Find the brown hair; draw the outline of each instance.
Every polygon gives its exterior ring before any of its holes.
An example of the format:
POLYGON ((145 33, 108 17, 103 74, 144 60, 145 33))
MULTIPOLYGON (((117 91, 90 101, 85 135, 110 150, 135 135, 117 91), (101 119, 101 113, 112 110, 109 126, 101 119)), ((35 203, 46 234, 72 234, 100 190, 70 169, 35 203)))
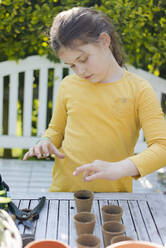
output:
POLYGON ((54 19, 50 32, 50 38, 52 47, 55 52, 58 53, 58 51, 62 46, 67 47, 72 47, 74 41, 78 40, 85 44, 93 42, 98 42, 99 35, 103 32, 105 32, 109 34, 111 41, 110 48, 117 62, 121 66, 123 66, 124 62, 123 56, 118 42, 118 36, 115 30, 113 25, 110 21, 109 17, 103 13, 93 9, 94 8, 77 7, 62 12, 57 15, 54 19))

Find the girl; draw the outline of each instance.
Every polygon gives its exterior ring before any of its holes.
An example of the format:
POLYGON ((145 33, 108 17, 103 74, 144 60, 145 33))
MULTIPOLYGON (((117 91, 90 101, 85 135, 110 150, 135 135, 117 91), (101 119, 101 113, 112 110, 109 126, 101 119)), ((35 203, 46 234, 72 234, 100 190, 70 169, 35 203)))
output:
POLYGON ((40 159, 43 155, 47 157, 51 154, 56 154, 55 164, 52 173, 52 184, 49 191, 76 191, 82 189, 87 189, 96 192, 132 192, 132 177, 138 178, 154 171, 158 169, 166 164, 166 127, 163 114, 156 96, 148 82, 132 73, 126 71, 123 67, 124 61, 117 40, 117 35, 108 17, 102 13, 90 8, 76 7, 56 15, 52 25, 50 34, 52 46, 54 50, 61 60, 72 68, 75 73, 64 78, 60 86, 55 108, 51 121, 48 128, 39 142, 35 145, 25 154, 24 160, 35 155, 40 159), (134 148, 139 135, 139 131, 142 126, 148 147, 148 148, 139 154, 134 155, 134 148), (83 181, 80 172, 84 172, 83 181))

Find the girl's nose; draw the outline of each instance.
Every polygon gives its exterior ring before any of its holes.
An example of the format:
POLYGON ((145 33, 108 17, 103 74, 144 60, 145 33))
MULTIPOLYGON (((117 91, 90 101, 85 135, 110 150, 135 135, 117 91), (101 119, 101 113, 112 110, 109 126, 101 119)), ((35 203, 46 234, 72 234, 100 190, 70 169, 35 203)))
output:
POLYGON ((80 76, 85 76, 85 66, 83 65, 78 65, 77 68, 77 74, 80 76))

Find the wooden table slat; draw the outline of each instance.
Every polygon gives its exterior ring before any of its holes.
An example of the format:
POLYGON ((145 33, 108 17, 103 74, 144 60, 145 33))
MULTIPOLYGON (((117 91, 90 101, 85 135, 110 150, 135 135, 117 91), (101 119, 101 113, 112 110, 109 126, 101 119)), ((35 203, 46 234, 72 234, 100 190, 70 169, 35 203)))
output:
MULTIPOLYGON (((146 200, 150 198, 150 196, 155 194, 156 197, 160 197, 161 194, 162 196, 162 193, 157 193, 157 195, 154 193, 144 193, 146 194, 140 193, 107 193, 103 192, 105 193, 95 193, 95 199, 98 200, 138 200, 146 200)), ((72 200, 74 199, 74 195, 73 193, 65 192, 50 192, 46 193, 43 193, 43 195, 45 195, 48 200, 54 199, 65 200, 72 200)), ((12 194, 12 199, 37 199, 42 195, 36 192, 27 194, 23 193, 16 192, 12 194)))
POLYGON ((51 200, 49 201, 48 210, 48 217, 47 226, 46 235, 46 239, 56 239, 57 235, 58 227, 58 209, 59 205, 58 207, 59 201, 57 200, 51 200))
POLYGON ((138 238, 137 235, 133 221, 129 207, 128 202, 123 200, 120 200, 119 202, 119 206, 121 206, 123 210, 123 217, 122 215, 123 224, 125 225, 126 235, 130 237, 135 240, 139 239, 138 238))
MULTIPOLYGON (((154 197, 153 199, 148 201, 148 203, 149 207, 154 219, 154 221, 156 225, 160 236, 162 240, 164 245, 166 245, 166 205, 166 201, 164 202, 160 201, 162 200, 156 199, 154 201, 154 197)), ((166 199, 166 196, 164 196, 165 197, 166 199)))
POLYGON ((19 207, 20 201, 21 200, 12 200, 17 207, 19 207))
POLYGON ((98 200, 94 200, 93 202, 92 211, 95 214, 96 218, 96 222, 95 226, 94 235, 95 235, 100 238, 101 242, 101 247, 103 247, 104 246, 102 232, 102 226, 101 222, 102 224, 101 219, 102 219, 101 212, 99 207, 99 203, 98 200))
MULTIPOLYGON (((25 232, 24 230, 25 234, 35 234, 36 227, 37 223, 37 221, 34 221, 33 224, 34 229, 29 228, 25 228, 25 232)), ((30 209, 31 209, 35 208, 38 203, 38 200, 33 200, 31 201, 30 202, 30 209)))
POLYGON ((70 226, 69 231, 70 229, 69 236, 69 240, 70 246, 74 248, 76 247, 76 243, 77 235, 75 226, 73 218, 74 218, 74 216, 77 212, 75 202, 76 201, 72 200, 71 199, 69 208, 70 210, 70 226))
POLYGON ((45 239, 47 224, 47 217, 48 205, 48 201, 47 199, 43 208, 40 213, 40 217, 37 222, 35 235, 36 239, 45 239))
POLYGON ((117 200, 109 200, 108 203, 110 205, 117 205, 118 206, 119 205, 117 200))
POLYGON ((103 225, 104 221, 103 223, 102 212, 102 208, 104 205, 108 205, 108 200, 100 200, 99 203, 100 212, 101 218, 101 225, 103 225))
POLYGON ((59 208, 58 225, 58 234, 57 239, 63 242, 68 243, 69 224, 68 212, 69 210, 69 205, 67 200, 62 200, 61 202, 60 200, 59 208))
POLYGON ((138 237, 140 240, 149 241, 149 237, 145 226, 143 220, 138 206, 137 201, 132 201, 134 200, 130 201, 129 200, 129 204, 130 210, 132 214, 132 216, 136 230, 138 237))
POLYGON ((151 242, 157 242, 157 243, 162 245, 162 243, 154 222, 153 219, 153 217, 149 210, 149 208, 146 201, 138 201, 138 204, 140 208, 142 216, 143 216, 144 222, 148 233, 150 238, 151 242))
MULTIPOLYGON (((29 207, 29 200, 21 200, 19 207, 21 209, 25 209, 29 207)), ((18 228, 19 228, 20 233, 23 234, 25 230, 25 228, 23 224, 19 224, 18 228)))

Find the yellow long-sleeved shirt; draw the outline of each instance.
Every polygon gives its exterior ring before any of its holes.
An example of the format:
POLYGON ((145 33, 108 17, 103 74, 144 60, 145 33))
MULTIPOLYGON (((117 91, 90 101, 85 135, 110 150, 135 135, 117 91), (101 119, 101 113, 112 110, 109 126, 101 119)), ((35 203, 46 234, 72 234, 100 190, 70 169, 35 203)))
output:
POLYGON ((65 155, 64 159, 55 158, 55 163, 52 172, 52 184, 49 191, 76 191, 80 189, 88 189, 97 192, 132 192, 132 177, 125 177, 115 181, 110 181, 102 179, 98 179, 91 182, 83 182, 81 175, 75 177, 72 174, 75 168, 86 163, 90 163, 95 160, 114 161, 119 161, 128 157, 132 160, 137 167, 142 177, 166 165, 166 125, 163 114, 158 99, 149 83, 145 80, 132 73, 125 71, 121 79, 112 83, 92 83, 75 75, 67 76, 62 82, 60 86, 56 103, 55 110, 48 128, 43 136, 49 137, 54 144, 65 155), (139 133, 142 126, 148 148, 139 154, 134 155, 134 149, 139 133))

